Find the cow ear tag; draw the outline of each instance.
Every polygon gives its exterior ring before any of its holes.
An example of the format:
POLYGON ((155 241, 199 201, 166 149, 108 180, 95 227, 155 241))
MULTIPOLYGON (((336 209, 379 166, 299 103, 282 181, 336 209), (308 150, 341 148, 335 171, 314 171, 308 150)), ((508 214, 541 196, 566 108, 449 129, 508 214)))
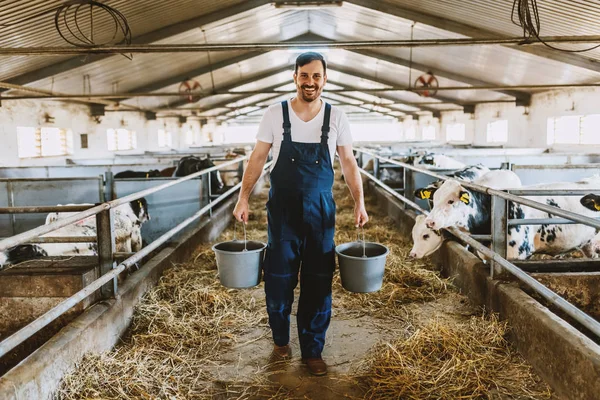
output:
POLYGON ((465 191, 461 191, 460 194, 459 198, 461 202, 465 203, 467 205, 471 204, 470 203, 470 193, 465 191))
POLYGON ((425 189, 421 189, 419 192, 420 198, 423 199, 430 199, 433 191, 425 189))
POLYGON ((593 199, 594 204, 594 208, 598 211, 600 211, 600 203, 596 200, 598 199, 593 199))

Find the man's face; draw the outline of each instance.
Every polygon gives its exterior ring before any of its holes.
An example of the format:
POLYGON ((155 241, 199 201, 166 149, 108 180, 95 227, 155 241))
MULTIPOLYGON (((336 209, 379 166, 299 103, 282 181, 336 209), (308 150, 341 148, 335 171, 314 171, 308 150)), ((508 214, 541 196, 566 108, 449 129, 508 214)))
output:
POLYGON ((294 75, 294 79, 297 89, 297 94, 304 102, 311 102, 318 99, 326 82, 326 77, 324 71, 322 62, 319 60, 315 60, 299 68, 297 72, 294 75))

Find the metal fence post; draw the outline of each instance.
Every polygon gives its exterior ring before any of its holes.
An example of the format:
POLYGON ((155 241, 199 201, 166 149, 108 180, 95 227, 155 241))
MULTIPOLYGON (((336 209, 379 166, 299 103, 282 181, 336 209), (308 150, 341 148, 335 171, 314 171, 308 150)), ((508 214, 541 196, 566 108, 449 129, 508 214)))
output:
MULTIPOLYGON (((211 176, 212 172, 204 176, 207 178, 208 182, 207 187, 208 185, 208 203, 209 205, 212 201, 212 189, 211 180, 212 182, 211 176)), ((209 210, 209 217, 212 217, 212 212, 213 214, 212 206, 209 210)))
POLYGON ((374 157, 373 160, 373 175, 374 175, 376 179, 380 179, 379 163, 379 159, 376 157, 374 157))
MULTIPOLYGON (((403 188, 404 197, 408 198, 409 200, 414 201, 414 178, 413 171, 407 168, 403 168, 403 188)), ((406 203, 404 203, 404 208, 408 209, 411 207, 406 203)))
POLYGON ((358 158, 357 162, 359 167, 362 168, 363 168, 363 155, 362 151, 359 151, 358 154, 358 158))
MULTIPOLYGON (((491 222, 492 250, 500 256, 506 259, 507 251, 507 202, 505 199, 495 196, 491 196, 491 222)), ((498 279, 505 279, 510 276, 496 263, 492 260, 490 264, 490 277, 498 279)))
MULTIPOLYGON (((100 276, 102 276, 112 270, 116 265, 113 259, 113 255, 116 249, 113 233, 113 222, 112 213, 110 209, 99 212, 96 216, 96 221, 98 244, 98 253, 100 276)), ((106 284, 101 287, 101 297, 104 299, 113 298, 117 292, 117 276, 112 281, 106 284)))
MULTIPOLYGON (((15 206, 14 201, 14 196, 13 185, 11 181, 7 181, 7 185, 8 207, 13 207, 15 206)), ((17 234, 15 226, 16 226, 16 215, 13 213, 9 215, 11 227, 11 236, 13 236, 17 234)))

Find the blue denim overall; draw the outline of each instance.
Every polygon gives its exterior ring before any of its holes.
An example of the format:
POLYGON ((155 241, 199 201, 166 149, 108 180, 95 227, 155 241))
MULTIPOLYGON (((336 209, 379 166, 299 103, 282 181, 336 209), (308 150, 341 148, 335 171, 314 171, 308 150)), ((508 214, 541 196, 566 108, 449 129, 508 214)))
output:
POLYGON ((271 174, 271 187, 267 204, 269 237, 264 266, 264 276, 267 310, 275 344, 281 346, 289 343, 290 315, 294 298, 294 291, 300 274, 301 287, 297 313, 298 334, 303 359, 320 357, 324 346, 326 332, 330 322, 332 279, 335 268, 335 247, 334 242, 335 220, 335 204, 332 193, 334 174, 328 146, 328 139, 331 105, 326 103, 320 143, 301 143, 292 141, 288 105, 285 100, 282 104, 283 110, 283 139, 276 164, 271 174))

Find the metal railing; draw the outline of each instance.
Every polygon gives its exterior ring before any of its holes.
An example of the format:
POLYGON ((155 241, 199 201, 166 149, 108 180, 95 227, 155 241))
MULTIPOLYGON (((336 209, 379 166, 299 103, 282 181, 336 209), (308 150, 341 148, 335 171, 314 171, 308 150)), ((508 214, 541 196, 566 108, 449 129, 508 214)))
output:
MULTIPOLYGON (((578 322, 598 337, 600 337, 600 323, 572 304, 542 284, 512 263, 506 260, 506 234, 509 221, 506 216, 508 208, 508 201, 510 201, 563 217, 568 220, 594 227, 600 228, 600 221, 531 200, 523 198, 501 191, 468 182, 461 182, 461 185, 479 192, 489 194, 492 199, 492 231, 491 236, 492 250, 485 246, 469 235, 455 228, 448 228, 447 231, 471 246, 491 260, 490 273, 493 279, 495 266, 499 266, 537 293, 549 302, 578 322)), ((404 203, 407 208, 412 208, 425 215, 430 213, 408 198, 414 196, 414 191, 410 184, 412 172, 422 173, 442 180, 446 180, 451 178, 424 169, 379 156, 371 152, 361 149, 355 149, 361 154, 366 154, 380 161, 397 165, 404 168, 404 195, 400 194, 395 190, 378 179, 375 175, 363 170, 361 162, 360 172, 366 176, 391 195, 404 203)))
MULTIPOLYGON (((89 208, 74 215, 0 241, 0 252, 17 245, 36 240, 40 236, 91 216, 96 216, 98 244, 98 257, 101 277, 96 280, 72 296, 65 300, 7 338, 0 343, 0 358, 2 357, 56 319, 99 289, 103 298, 114 297, 117 291, 117 278, 120 273, 139 262, 192 223, 206 214, 240 188, 242 183, 237 184, 203 207, 197 212, 134 254, 115 252, 114 238, 112 234, 111 210, 119 206, 141 198, 194 178, 202 176, 237 163, 242 163, 249 157, 245 156, 167 183, 89 208), (113 259, 128 257, 118 265, 113 259)), ((263 174, 267 171, 272 162, 264 165, 263 174)))

